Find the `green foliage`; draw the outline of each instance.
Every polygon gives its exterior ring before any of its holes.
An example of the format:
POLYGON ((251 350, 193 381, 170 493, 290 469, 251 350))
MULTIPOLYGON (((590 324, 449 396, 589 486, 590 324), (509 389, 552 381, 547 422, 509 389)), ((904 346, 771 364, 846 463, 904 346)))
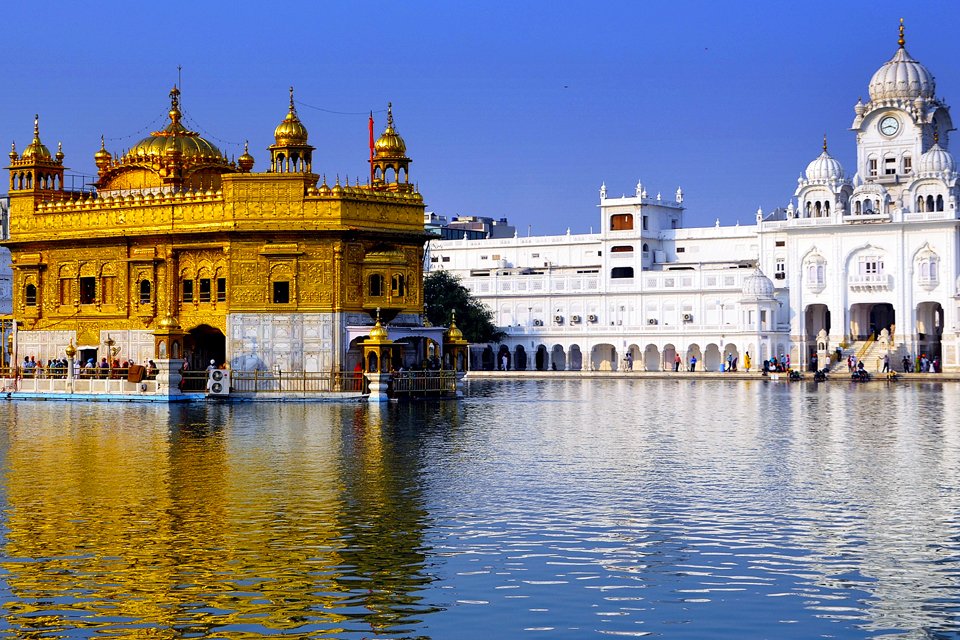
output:
POLYGON ((461 283, 458 277, 446 271, 440 270, 426 274, 424 280, 424 312, 428 321, 435 326, 448 326, 452 316, 452 311, 456 312, 456 325, 463 333, 466 340, 471 343, 499 342, 507 335, 493 324, 493 313, 485 304, 475 299, 461 283))

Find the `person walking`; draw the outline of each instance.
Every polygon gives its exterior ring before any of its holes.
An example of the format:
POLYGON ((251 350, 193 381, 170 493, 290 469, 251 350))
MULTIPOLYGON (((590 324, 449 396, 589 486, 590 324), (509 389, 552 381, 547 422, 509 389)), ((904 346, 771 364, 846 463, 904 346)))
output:
POLYGON ((694 372, 696 368, 697 360, 696 356, 695 355, 691 355, 690 362, 690 366, 689 370, 690 372, 694 372))
POLYGON ((890 369, 890 363, 889 354, 884 354, 883 359, 882 373, 889 373, 890 369))
POLYGON ((751 358, 749 352, 746 352, 744 357, 744 361, 745 371, 749 373, 751 366, 751 358))
POLYGON ((674 370, 675 372, 679 372, 681 363, 682 362, 681 357, 678 352, 675 356, 674 365, 674 370))

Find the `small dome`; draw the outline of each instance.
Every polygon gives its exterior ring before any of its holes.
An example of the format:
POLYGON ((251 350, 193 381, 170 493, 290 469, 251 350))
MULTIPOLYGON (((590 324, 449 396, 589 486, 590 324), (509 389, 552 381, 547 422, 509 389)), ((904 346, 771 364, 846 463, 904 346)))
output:
POLYGON ((921 173, 941 173, 945 171, 951 172, 955 171, 956 167, 954 159, 950 153, 936 143, 921 156, 919 169, 921 173))
POLYGON ((255 162, 253 157, 248 151, 248 142, 245 141, 244 152, 238 159, 238 165, 242 171, 246 172, 250 172, 255 162))
POLYGON ((742 292, 745 297, 761 299, 769 299, 774 297, 774 284, 758 267, 751 275, 746 277, 743 282, 742 292))
POLYGON ((290 101, 288 113, 284 119, 276 128, 274 133, 276 145, 280 146, 301 145, 307 144, 308 136, 307 130, 299 119, 294 106, 293 87, 290 87, 290 101))
POLYGON ((464 340, 463 333, 457 326, 455 322, 455 313, 454 311, 451 321, 450 325, 447 332, 448 340, 451 342, 460 342, 464 340))
POLYGON ((816 180, 843 179, 845 175, 842 166, 839 161, 829 155, 826 149, 826 143, 824 143, 824 149, 821 155, 808 164, 805 173, 807 180, 816 180))
POLYGON ((49 149, 40 141, 39 134, 38 114, 35 118, 34 137, 30 145, 25 148, 21 156, 21 160, 51 160, 51 155, 49 149))
POLYGON ((383 134, 379 137, 374 146, 376 158, 404 158, 406 151, 406 147, 404 139, 395 131, 392 113, 392 103, 388 103, 388 122, 383 134))
POLYGON ((176 318, 171 315, 166 315, 160 322, 158 326, 159 329, 168 331, 171 330, 175 330, 181 328, 176 318))
POLYGON ((376 323, 369 333, 371 341, 380 342, 388 341, 388 331, 381 325, 379 317, 379 308, 376 323))
POLYGON ((101 136, 101 148, 95 153, 94 158, 96 166, 99 167, 107 165, 112 161, 112 156, 105 148, 105 140, 103 136, 101 136))
POLYGON ((873 76, 869 85, 869 93, 872 101, 876 101, 892 99, 933 99, 935 92, 935 83, 933 75, 921 64, 910 57, 905 48, 901 45, 892 59, 884 64, 873 76))

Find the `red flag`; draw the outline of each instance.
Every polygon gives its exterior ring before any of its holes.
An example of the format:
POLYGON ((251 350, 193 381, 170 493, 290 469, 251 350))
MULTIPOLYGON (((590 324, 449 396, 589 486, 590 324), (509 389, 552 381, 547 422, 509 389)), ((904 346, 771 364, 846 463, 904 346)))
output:
POLYGON ((370 172, 371 184, 373 183, 374 177, 374 121, 371 110, 369 118, 369 141, 370 163, 370 172))

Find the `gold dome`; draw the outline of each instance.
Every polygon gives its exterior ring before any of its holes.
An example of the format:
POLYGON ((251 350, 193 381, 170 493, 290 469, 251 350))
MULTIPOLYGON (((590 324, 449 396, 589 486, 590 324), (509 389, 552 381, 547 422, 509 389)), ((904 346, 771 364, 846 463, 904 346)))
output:
POLYGON ((19 156, 18 157, 18 152, 16 151, 16 147, 15 142, 11 142, 11 150, 9 153, 9 157, 11 161, 12 162, 17 160, 19 156))
POLYGON ((238 159, 237 163, 241 170, 245 172, 250 172, 254 165, 254 157, 248 153, 248 142, 245 141, 244 152, 238 159))
POLYGON ((451 322, 447 332, 448 338, 450 342, 459 342, 464 340, 463 334, 461 330, 456 326, 455 319, 455 311, 454 311, 451 318, 451 322))
POLYGON ((383 133, 374 144, 375 154, 377 158, 391 157, 398 158, 404 157, 406 152, 406 147, 404 139, 395 131, 392 113, 392 103, 388 103, 388 123, 383 133))
POLYGON ((169 112, 171 122, 164 130, 152 132, 150 136, 141 140, 124 155, 124 161, 134 162, 146 160, 156 160, 177 155, 181 158, 196 161, 208 160, 217 163, 227 164, 227 160, 216 146, 202 137, 196 132, 188 130, 180 122, 182 115, 179 106, 179 89, 175 86, 170 92, 171 108, 169 112))
POLYGON ((290 87, 290 101, 288 113, 284 119, 276 128, 274 133, 276 146, 304 145, 307 144, 308 136, 307 130, 299 119, 294 106, 293 87, 290 87))
POLYGON ((39 134, 39 116, 35 115, 34 137, 30 145, 27 146, 22 153, 21 160, 51 160, 51 155, 49 149, 40 141, 39 134))
POLYGON ((388 330, 382 326, 380 320, 380 308, 378 307, 376 311, 376 321, 374 326, 370 332, 370 340, 376 342, 388 342, 388 330))
POLYGON ((109 164, 112 160, 112 156, 105 148, 105 140, 103 136, 101 136, 101 149, 94 154, 95 163, 98 168, 109 164))
POLYGON ((175 330, 180 328, 177 319, 171 315, 167 314, 160 322, 158 328, 162 330, 175 330))

